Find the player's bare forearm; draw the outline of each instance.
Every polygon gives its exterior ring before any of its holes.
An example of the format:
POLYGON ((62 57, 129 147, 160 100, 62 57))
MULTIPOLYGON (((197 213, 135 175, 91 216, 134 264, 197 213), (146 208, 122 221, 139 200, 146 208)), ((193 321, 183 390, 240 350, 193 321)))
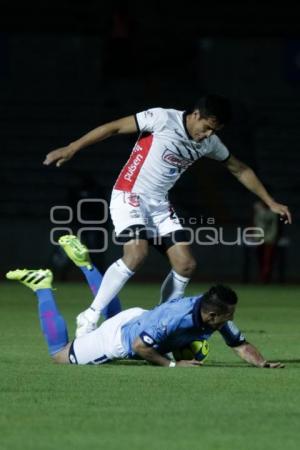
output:
POLYGON ((54 162, 56 162, 56 166, 59 167, 74 156, 78 151, 84 148, 106 139, 114 135, 121 134, 128 134, 138 132, 134 115, 123 118, 100 126, 87 133, 83 136, 64 147, 52 151, 48 153, 44 161, 44 165, 49 165, 54 162))
POLYGON ((246 188, 255 194, 269 206, 275 201, 268 193, 265 188, 252 169, 248 166, 240 161, 236 160, 234 165, 228 167, 231 172, 246 188))
POLYGON ((121 134, 128 134, 137 132, 137 127, 136 122, 134 116, 130 116, 102 125, 92 130, 79 139, 74 142, 70 144, 77 151, 83 148, 106 139, 114 135, 121 134))
POLYGON ((291 214, 287 206, 277 203, 268 193, 263 185, 254 172, 250 167, 246 166, 237 177, 242 184, 249 190, 258 196, 261 200, 265 202, 272 212, 280 215, 287 224, 292 222, 291 214))
POLYGON ((133 351, 137 354, 143 359, 153 364, 166 367, 169 367, 171 361, 160 354, 154 349, 152 347, 146 346, 140 338, 137 338, 134 343, 133 346, 133 351))
POLYGON ((137 338, 133 344, 133 351, 137 354, 143 359, 153 364, 165 367, 190 367, 195 367, 202 366, 201 362, 194 359, 192 360, 182 360, 175 363, 166 358, 159 353, 152 347, 145 345, 141 339, 137 338), (170 362, 172 365, 170 366, 170 362))
POLYGON ((230 171, 247 189, 257 195, 274 213, 279 214, 286 223, 291 223, 292 221, 291 214, 287 206, 276 202, 267 191, 262 183, 251 168, 231 155, 229 159, 225 164, 230 171))
POLYGON ((232 348, 240 358, 246 362, 257 367, 262 368, 282 368, 285 366, 279 362, 268 362, 262 355, 256 347, 249 343, 245 343, 237 347, 232 348))

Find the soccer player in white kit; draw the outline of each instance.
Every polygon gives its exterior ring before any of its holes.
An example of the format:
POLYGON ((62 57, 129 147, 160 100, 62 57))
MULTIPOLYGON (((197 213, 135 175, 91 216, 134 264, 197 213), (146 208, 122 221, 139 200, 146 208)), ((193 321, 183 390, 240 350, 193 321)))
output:
POLYGON ((161 293, 161 302, 182 296, 187 285, 196 267, 196 263, 190 249, 189 240, 168 200, 168 192, 186 169, 201 157, 207 157, 223 163, 244 186, 255 194, 274 212, 282 216, 286 223, 291 223, 291 215, 287 206, 277 203, 266 190, 251 168, 232 155, 216 134, 230 119, 231 114, 229 100, 218 95, 208 95, 199 99, 192 111, 180 111, 172 109, 154 108, 100 126, 69 145, 50 152, 43 163, 47 165, 56 162, 57 168, 74 156, 79 150, 117 134, 139 133, 138 139, 127 162, 123 168, 113 188, 110 206, 110 211, 117 237, 123 244, 123 257, 111 265, 105 273, 99 290, 91 306, 77 317, 77 337, 96 329, 101 312, 119 292, 140 266, 147 256, 150 239, 160 237, 172 268, 162 286, 161 293))

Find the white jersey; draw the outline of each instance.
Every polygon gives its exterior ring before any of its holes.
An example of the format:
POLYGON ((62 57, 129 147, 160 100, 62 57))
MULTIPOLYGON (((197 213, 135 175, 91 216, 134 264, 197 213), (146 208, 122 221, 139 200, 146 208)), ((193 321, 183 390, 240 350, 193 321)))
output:
POLYGON ((203 156, 224 162, 230 155, 226 147, 215 134, 199 142, 193 141, 186 127, 186 112, 172 109, 154 108, 136 114, 136 120, 140 135, 128 160, 122 170, 115 184, 114 189, 139 194, 145 194, 150 197, 160 199, 165 196, 186 169, 203 156))

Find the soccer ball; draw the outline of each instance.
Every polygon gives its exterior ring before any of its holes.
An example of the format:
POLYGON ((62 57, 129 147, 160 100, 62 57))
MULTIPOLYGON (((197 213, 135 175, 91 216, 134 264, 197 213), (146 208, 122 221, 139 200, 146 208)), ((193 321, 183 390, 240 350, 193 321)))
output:
POLYGON ((190 360, 195 359, 199 361, 201 361, 205 360, 209 352, 209 344, 207 340, 203 339, 204 340, 199 340, 193 341, 186 346, 173 352, 173 355, 176 361, 183 360, 190 360))

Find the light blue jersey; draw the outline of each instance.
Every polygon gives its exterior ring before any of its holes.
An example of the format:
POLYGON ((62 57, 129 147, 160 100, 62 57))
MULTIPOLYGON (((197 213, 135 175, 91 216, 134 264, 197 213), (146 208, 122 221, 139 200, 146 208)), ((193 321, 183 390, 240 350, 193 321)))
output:
MULTIPOLYGON (((130 358, 136 356, 132 349, 133 344, 137 337, 141 338, 145 345, 155 348, 159 353, 164 354, 186 346, 186 345, 195 340, 207 339, 216 331, 201 321, 200 310, 202 297, 186 297, 170 300, 132 319, 122 326, 121 333, 122 345, 130 358)), ((242 344, 245 340, 240 331, 233 322, 228 321, 219 331, 225 340, 226 344, 232 347, 242 344)))

